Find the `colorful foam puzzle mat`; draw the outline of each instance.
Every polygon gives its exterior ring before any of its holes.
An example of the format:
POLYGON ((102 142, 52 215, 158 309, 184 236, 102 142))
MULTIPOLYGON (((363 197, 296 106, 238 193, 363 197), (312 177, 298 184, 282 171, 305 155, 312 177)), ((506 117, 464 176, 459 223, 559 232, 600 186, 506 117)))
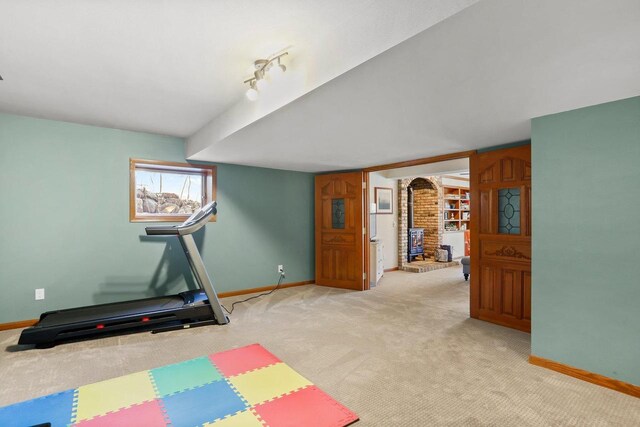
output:
POLYGON ((271 427, 296 426, 339 427, 351 424, 358 420, 357 415, 339 403, 257 343, 248 346, 91 384, 0 408, 0 427, 23 427, 50 423, 51 426, 112 427, 198 426, 221 427, 271 427))

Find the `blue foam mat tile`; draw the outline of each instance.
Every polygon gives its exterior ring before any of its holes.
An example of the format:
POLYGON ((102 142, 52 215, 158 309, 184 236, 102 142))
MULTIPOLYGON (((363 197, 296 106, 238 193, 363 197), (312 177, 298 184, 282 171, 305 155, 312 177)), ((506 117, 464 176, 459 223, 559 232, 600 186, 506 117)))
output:
POLYGON ((72 417, 75 389, 65 391, 3 407, 0 407, 0 426, 5 427, 22 427, 48 423, 53 427, 66 427, 72 423, 72 417))
POLYGON ((172 426, 194 426, 199 425, 216 420, 246 409, 247 405, 225 381, 216 381, 209 384, 161 398, 163 406, 172 426))

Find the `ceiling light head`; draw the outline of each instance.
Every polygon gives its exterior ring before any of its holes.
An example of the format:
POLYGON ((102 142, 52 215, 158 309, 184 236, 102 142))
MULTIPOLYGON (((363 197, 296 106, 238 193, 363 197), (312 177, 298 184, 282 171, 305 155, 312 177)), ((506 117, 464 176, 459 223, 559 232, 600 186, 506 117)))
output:
POLYGON ((246 97, 251 101, 255 101, 258 97, 258 92, 255 87, 255 83, 251 85, 251 86, 246 92, 246 97))
POLYGON ((266 79, 262 78, 256 81, 256 87, 258 91, 264 91, 268 86, 268 82, 266 79))
POLYGON ((270 75, 276 78, 282 77, 282 76, 286 70, 286 66, 280 63, 280 58, 278 58, 277 63, 278 64, 272 63, 272 64, 269 71, 270 75))

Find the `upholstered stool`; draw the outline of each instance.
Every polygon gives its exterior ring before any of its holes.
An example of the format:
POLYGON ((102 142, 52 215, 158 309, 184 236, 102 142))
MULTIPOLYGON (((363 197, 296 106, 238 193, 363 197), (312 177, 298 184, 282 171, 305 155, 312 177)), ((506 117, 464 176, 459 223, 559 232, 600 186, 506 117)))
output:
POLYGON ((461 263, 463 267, 463 274, 466 282, 468 280, 470 272, 470 258, 469 256, 465 256, 461 258, 461 263))

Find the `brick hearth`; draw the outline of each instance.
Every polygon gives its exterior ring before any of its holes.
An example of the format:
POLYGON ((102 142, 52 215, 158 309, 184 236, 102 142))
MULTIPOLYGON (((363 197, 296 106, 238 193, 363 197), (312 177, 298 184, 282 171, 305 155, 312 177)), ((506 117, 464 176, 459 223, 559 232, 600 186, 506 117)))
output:
POLYGON ((426 261, 419 260, 421 261, 416 261, 403 265, 401 269, 405 271, 417 273, 422 273, 455 266, 460 265, 459 261, 445 262, 438 262, 431 260, 424 260, 426 261))

